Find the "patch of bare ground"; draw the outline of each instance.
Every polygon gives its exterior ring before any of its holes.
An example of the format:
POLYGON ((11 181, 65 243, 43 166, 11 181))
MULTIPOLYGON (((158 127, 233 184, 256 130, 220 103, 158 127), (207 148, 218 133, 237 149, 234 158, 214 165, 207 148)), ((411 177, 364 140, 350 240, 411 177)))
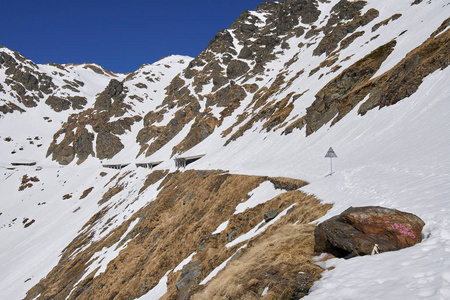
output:
MULTIPOLYGON (((182 95, 182 99, 177 102, 185 101, 187 103, 169 103, 167 107, 171 108, 177 105, 181 108, 177 111, 176 111, 174 116, 167 125, 163 126, 152 125, 156 120, 149 120, 150 116, 150 112, 146 117, 148 121, 140 131, 137 136, 137 141, 141 144, 141 149, 138 156, 145 152, 145 156, 149 156, 154 153, 162 147, 180 132, 186 124, 196 118, 200 111, 200 105, 197 99, 193 98, 186 90, 182 95)), ((167 96, 165 101, 169 101, 167 96)), ((177 93, 173 94, 177 96, 177 93)))
MULTIPOLYGON (((63 165, 69 164, 77 157, 77 164, 81 164, 90 156, 96 157, 100 159, 109 159, 113 157, 124 148, 119 136, 131 130, 133 124, 142 120, 142 116, 136 115, 125 118, 124 113, 132 111, 132 106, 123 102, 127 95, 127 91, 122 82, 112 79, 104 91, 96 95, 96 100, 93 108, 86 109, 76 114, 71 114, 61 128, 55 133, 47 151, 47 156, 52 156, 52 159, 63 165), (93 133, 87 129, 88 124, 92 127, 93 133)), ((72 107, 78 109, 82 109, 85 104, 85 99, 73 97, 67 99, 49 98, 46 103, 58 111, 72 107)))
POLYGON ((402 16, 401 14, 395 14, 391 16, 391 17, 384 20, 376 24, 372 27, 372 32, 374 32, 380 28, 381 26, 385 26, 386 25, 391 21, 392 21, 396 20, 402 16))
POLYGON ((172 156, 178 153, 183 153, 196 145, 205 139, 211 134, 212 134, 217 126, 220 126, 221 122, 216 118, 213 115, 210 111, 212 109, 207 109, 206 111, 198 115, 192 125, 190 130, 183 140, 180 143, 173 147, 172 156))
MULTIPOLYGON (((367 111, 376 107, 383 108, 381 107, 392 105, 410 96, 416 92, 426 76, 440 69, 446 68, 450 63, 450 30, 448 29, 437 36, 433 35, 421 45, 407 54, 404 59, 391 69, 381 76, 370 81, 350 96, 355 99, 359 99, 358 94, 365 95, 370 94, 369 99, 362 104, 358 111, 363 116, 367 111)), ((342 106, 342 113, 339 114, 337 120, 341 119, 350 109, 353 105, 349 106, 345 100, 342 106)), ((441 30, 442 26, 438 29, 441 30)))
POLYGON ((338 47, 340 42, 349 34, 354 33, 357 29, 366 25, 373 21, 373 20, 379 16, 379 12, 375 9, 369 9, 365 14, 361 16, 361 10, 367 3, 363 1, 348 2, 350 1, 340 1, 332 8, 332 14, 323 30, 325 35, 314 50, 313 54, 319 56, 325 53, 328 56, 338 47))
POLYGON ((155 183, 165 177, 169 172, 169 170, 156 170, 148 174, 148 175, 144 183, 144 184, 139 191, 139 194, 141 194, 151 185, 155 183))
POLYGON ((91 187, 83 191, 82 195, 80 196, 80 200, 81 200, 87 197, 94 188, 95 187, 91 187))
MULTIPOLYGON (((235 289, 234 295, 259 295, 266 286, 270 287, 269 295, 288 295, 301 296, 318 277, 321 270, 311 262, 313 247, 313 225, 307 225, 323 215, 331 206, 321 204, 317 199, 298 190, 305 182, 299 180, 276 177, 234 175, 221 171, 203 171, 189 170, 184 172, 151 174, 145 186, 163 179, 159 185, 157 198, 135 213, 131 217, 102 240, 92 241, 95 222, 105 217, 106 207, 90 219, 80 234, 65 250, 58 265, 40 282, 28 292, 26 299, 60 299, 134 299, 148 293, 168 271, 172 270, 186 258, 195 252, 190 264, 185 266, 182 271, 168 273, 167 292, 163 299, 187 299, 196 294, 201 299, 202 295, 229 293, 216 290, 215 280, 211 281, 212 288, 198 285, 213 270, 236 252, 243 243, 227 248, 227 244, 256 226, 263 220, 266 212, 271 211, 281 212, 294 204, 288 213, 258 236, 250 240, 247 247, 233 262, 217 275, 218 279, 240 271, 239 280, 229 285, 229 289, 235 289), (250 192, 265 181, 271 181, 275 188, 285 190, 285 192, 265 203, 234 216, 236 206, 249 198, 250 192), (105 271, 95 277, 93 272, 80 281, 95 253, 105 248, 117 248, 126 242, 126 246, 108 265, 105 271), (228 228, 217 234, 212 234, 218 226, 228 220, 228 228), (139 221, 124 238, 123 236, 132 221, 139 221)), ((119 178, 116 185, 126 179, 119 178)))
POLYGON ((40 181, 36 176, 32 177, 28 177, 27 175, 23 175, 21 182, 21 186, 19 187, 19 191, 22 191, 27 188, 31 188, 33 186, 32 182, 38 182, 40 181))

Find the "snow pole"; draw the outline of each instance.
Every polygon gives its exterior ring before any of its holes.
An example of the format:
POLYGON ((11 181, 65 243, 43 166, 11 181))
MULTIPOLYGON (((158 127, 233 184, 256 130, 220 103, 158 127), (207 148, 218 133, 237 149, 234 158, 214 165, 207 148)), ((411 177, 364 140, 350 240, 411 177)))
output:
POLYGON ((333 173, 332 168, 332 157, 330 157, 330 174, 329 174, 331 177, 333 173))
POLYGON ((332 176, 333 172, 332 169, 332 158, 337 158, 337 156, 333 149, 331 148, 333 147, 330 147, 325 156, 325 158, 329 157, 330 159, 330 174, 328 175, 332 176))

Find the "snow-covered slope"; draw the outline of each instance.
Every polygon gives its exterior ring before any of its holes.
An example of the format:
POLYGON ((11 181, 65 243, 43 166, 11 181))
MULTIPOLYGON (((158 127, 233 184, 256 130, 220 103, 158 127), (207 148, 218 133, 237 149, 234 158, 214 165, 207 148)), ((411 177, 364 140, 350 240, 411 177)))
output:
MULTIPOLYGON (((288 210, 298 205, 292 199, 279 205, 280 215, 260 230, 260 214, 292 190, 276 187, 273 178, 283 177, 309 181, 307 186, 295 188, 334 206, 314 223, 340 213, 350 206, 378 205, 414 213, 425 221, 422 243, 404 250, 348 260, 334 259, 318 263, 326 269, 305 299, 450 299, 450 156, 450 112, 449 29, 450 1, 403 1, 388 2, 370 1, 291 1, 262 3, 255 11, 243 13, 229 29, 220 32, 200 56, 194 59, 172 56, 128 74, 113 74, 93 65, 35 65, 7 48, 0 49, 21 64, 26 65, 41 83, 27 87, 20 73, 8 71, 5 63, 0 69, 1 120, 0 135, 0 198, 0 299, 15 299, 62 295, 70 299, 111 295, 122 297, 130 286, 129 298, 153 299, 183 294, 178 285, 189 263, 201 262, 197 288, 198 296, 216 281, 221 281, 233 254, 248 251, 259 242, 254 236, 271 236, 270 225, 279 223, 288 210), (245 191, 236 180, 236 188, 248 202, 233 203, 212 221, 187 230, 205 204, 194 203, 200 195, 184 192, 182 176, 206 179, 221 175, 189 170, 225 170, 230 174, 270 176, 245 191), (121 263, 141 259, 140 246, 149 236, 153 238, 148 255, 137 270, 116 272, 121 263), (154 233, 153 229, 181 218, 173 203, 187 208, 196 204, 191 221, 154 233), (176 155, 187 156, 207 154, 179 174, 172 159, 176 155), (171 233, 186 230, 185 246, 167 244, 171 233), (329 176, 330 160, 323 158, 331 146, 339 156, 333 162, 333 175, 329 176), (153 171, 137 167, 132 163, 164 161, 153 171), (102 168, 100 164, 131 164, 121 171, 102 168), (161 257, 157 267, 145 265, 152 253, 161 257), (12 167, 11 162, 38 162, 35 166, 12 167), (113 293, 116 278, 123 280, 123 291, 113 293), (45 103, 49 95, 70 101, 45 103), (155 215, 161 202, 168 214, 155 215), (173 247, 181 247, 175 256, 168 255, 173 247), (214 260, 205 258, 206 253, 215 253, 214 260), (16 86, 17 82, 25 87, 25 92, 16 86), (152 274, 142 270, 156 268, 152 274)), ((274 287, 261 281, 253 287, 256 296, 271 297, 274 287)), ((233 194, 211 184, 209 191, 219 202, 233 194)), ((208 194, 196 180, 201 195, 208 194)))

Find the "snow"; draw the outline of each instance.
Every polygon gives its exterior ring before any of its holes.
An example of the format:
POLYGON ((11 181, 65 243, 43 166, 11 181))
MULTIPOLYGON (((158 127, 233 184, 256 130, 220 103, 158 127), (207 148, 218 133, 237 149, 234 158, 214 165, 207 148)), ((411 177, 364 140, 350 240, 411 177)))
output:
POLYGON ((264 220, 262 221, 249 231, 246 233, 240 236, 231 242, 225 245, 227 246, 225 247, 230 248, 243 242, 247 241, 265 231, 269 226, 273 224, 281 218, 281 217, 286 215, 287 213, 295 204, 293 204, 280 213, 273 219, 270 221, 266 223, 264 220))
POLYGON ((212 233, 213 235, 218 234, 226 229, 228 225, 229 221, 230 220, 228 220, 224 222, 218 226, 216 230, 212 233))
POLYGON ((146 294, 139 298, 137 299, 144 300, 155 300, 159 299, 167 293, 167 288, 168 274, 172 271, 170 270, 161 278, 157 285, 146 294))
POLYGON ((261 296, 261 297, 265 297, 263 296, 267 295, 268 291, 269 291, 269 287, 268 286, 266 287, 265 288, 262 293, 261 296))
POLYGON ((400 251, 385 253, 379 255, 359 257, 350 260, 334 259, 323 264, 326 268, 334 266, 335 270, 324 272, 323 279, 315 284, 310 295, 305 299, 328 299, 331 289, 338 291, 336 299, 359 299, 363 298, 378 299, 398 299, 408 295, 408 299, 447 299, 450 295, 450 285, 448 279, 450 265, 449 262, 436 255, 448 255, 445 249, 449 250, 449 244, 436 243, 428 239, 420 243, 420 250, 415 249, 417 246, 400 251), (414 267, 414 272, 407 271, 414 267), (383 262, 392 262, 388 264, 383 262))
MULTIPOLYGON (((2 242, 0 246, 0 260, 2 264, 2 269, 0 273, 0 280, 2 287, 0 298, 5 299, 20 299, 24 297, 24 293, 46 275, 59 260, 59 256, 71 241, 77 236, 80 225, 86 223, 92 214, 96 212, 98 208, 95 201, 78 200, 84 189, 77 190, 88 184, 103 186, 107 182, 105 178, 97 177, 97 172, 82 172, 83 168, 56 168, 46 167, 39 171, 32 167, 22 167, 10 172, 2 172, 9 178, 2 177, 1 191, 8 195, 8 201, 2 201, 0 220, 0 234, 2 242), (33 186, 17 193, 17 187, 23 175, 35 176, 41 181, 33 183, 33 186), (26 229, 21 223, 24 218, 34 219, 35 223, 26 229), (63 201, 63 195, 72 193, 72 198, 63 201), (83 206, 80 211, 74 212, 76 208, 83 206), (16 222, 10 221, 17 218, 16 222)), ((95 196, 100 190, 94 189, 89 196, 95 196)))
POLYGON ((239 214, 250 208, 256 207, 257 205, 262 204, 268 201, 285 192, 285 190, 275 189, 274 185, 270 181, 266 181, 261 183, 258 187, 249 193, 252 196, 248 200, 237 205, 234 214, 239 214))
MULTIPOLYGON (((80 232, 80 228, 96 213, 103 208, 97 204, 105 192, 116 184, 116 180, 106 184, 117 171, 92 167, 51 167, 45 166, 38 172, 35 167, 20 167, 15 170, 2 169, 1 191, 10 196, 7 201, 1 201, 0 230, 0 236, 2 240, 0 247, 0 260, 2 264, 0 275, 1 288, 0 299, 20 299, 24 297, 24 293, 49 273, 53 267, 58 263, 59 257, 66 247, 80 232), (17 188, 23 175, 30 177, 36 176, 40 181, 18 193, 17 188), (24 228, 22 221, 25 217, 36 221, 30 227, 24 228), (90 187, 95 187, 85 199, 80 199, 83 191, 90 187), (71 199, 63 200, 64 194, 72 194, 71 199), (103 177, 99 176, 99 172, 108 172, 107 176, 103 177)), ((137 200, 136 196, 147 175, 146 170, 137 169, 134 176, 130 176, 128 188, 114 196, 111 200, 102 206, 107 206, 110 202, 116 204, 108 210, 106 218, 98 221, 92 229, 94 233, 93 241, 99 240, 107 235, 135 212, 152 200, 157 193, 157 188, 160 182, 147 188, 137 200), (111 225, 106 221, 111 218, 111 225)), ((123 248, 115 249, 115 245, 110 248, 104 248, 91 259, 95 262, 87 271, 86 276, 96 269, 97 275, 105 270, 107 263, 116 257, 123 248)), ((133 228, 137 221, 135 220, 128 228, 127 233, 133 228)))
POLYGON ((192 258, 196 253, 195 251, 194 253, 193 253, 181 262, 173 271, 174 273, 182 270, 182 268, 190 262, 192 258))
POLYGON ((204 285, 207 283, 216 276, 219 272, 225 268, 227 264, 233 257, 238 251, 246 247, 248 245, 244 245, 240 247, 236 252, 223 262, 217 267, 200 282, 200 285, 204 285))

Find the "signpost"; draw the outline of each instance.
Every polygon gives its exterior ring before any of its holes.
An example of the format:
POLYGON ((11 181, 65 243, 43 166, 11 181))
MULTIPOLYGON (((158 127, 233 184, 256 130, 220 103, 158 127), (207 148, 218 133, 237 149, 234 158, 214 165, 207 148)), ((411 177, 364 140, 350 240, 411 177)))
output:
POLYGON ((331 170, 329 175, 332 176, 333 173, 332 168, 332 158, 337 158, 337 156, 333 149, 332 148, 331 146, 325 156, 325 158, 330 158, 330 164, 331 170))

